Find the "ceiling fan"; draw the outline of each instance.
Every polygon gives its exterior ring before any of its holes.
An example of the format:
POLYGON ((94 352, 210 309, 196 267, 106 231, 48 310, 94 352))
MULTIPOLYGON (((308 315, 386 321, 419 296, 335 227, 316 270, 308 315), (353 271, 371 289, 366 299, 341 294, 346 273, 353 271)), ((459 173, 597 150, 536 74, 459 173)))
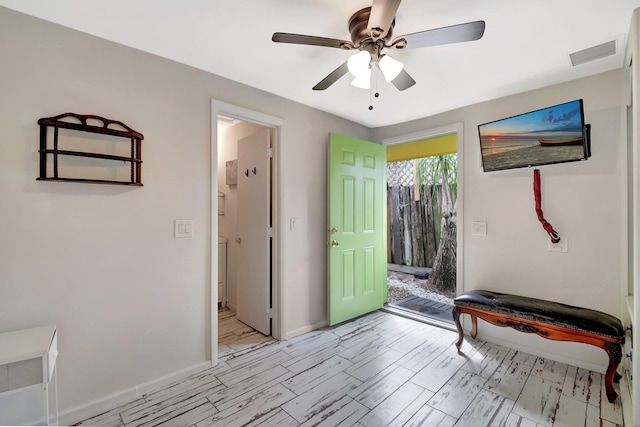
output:
POLYGON ((395 23, 395 14, 402 0, 373 0, 372 6, 361 9, 351 16, 348 23, 352 41, 306 35, 277 32, 272 35, 272 42, 331 47, 359 51, 314 86, 312 90, 325 90, 348 72, 355 77, 352 84, 357 87, 370 89, 371 71, 373 66, 379 68, 387 82, 391 82, 400 92, 412 86, 417 82, 404 70, 404 65, 382 51, 386 49, 410 49, 476 40, 483 36, 485 28, 485 21, 477 21, 422 31, 397 37, 392 40, 392 34, 395 23))

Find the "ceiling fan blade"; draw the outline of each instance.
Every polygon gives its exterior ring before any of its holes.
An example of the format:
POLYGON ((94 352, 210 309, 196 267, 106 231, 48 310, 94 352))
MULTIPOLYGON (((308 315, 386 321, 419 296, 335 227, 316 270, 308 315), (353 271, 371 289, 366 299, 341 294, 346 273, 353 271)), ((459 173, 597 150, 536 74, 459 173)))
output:
POLYGON ((416 84, 416 81, 403 69, 397 77, 393 80, 391 82, 398 90, 402 91, 407 89, 411 87, 416 84))
POLYGON ((402 0, 373 0, 373 1, 367 27, 369 33, 374 41, 384 38, 387 34, 395 17, 395 15, 402 0))
POLYGON ((398 48, 404 48, 409 49, 448 44, 462 42, 478 40, 483 36, 485 29, 485 21, 475 21, 462 24, 438 28, 401 36, 394 39, 391 45, 395 45, 398 48), (401 43, 404 38, 405 43, 401 43))
POLYGON ((304 35, 285 33, 277 32, 272 35, 272 42, 320 46, 336 48, 350 49, 354 49, 353 43, 349 41, 336 39, 304 35))
POLYGON ((340 78, 348 72, 347 61, 333 71, 328 75, 321 81, 313 87, 313 90, 324 90, 328 88, 340 78))

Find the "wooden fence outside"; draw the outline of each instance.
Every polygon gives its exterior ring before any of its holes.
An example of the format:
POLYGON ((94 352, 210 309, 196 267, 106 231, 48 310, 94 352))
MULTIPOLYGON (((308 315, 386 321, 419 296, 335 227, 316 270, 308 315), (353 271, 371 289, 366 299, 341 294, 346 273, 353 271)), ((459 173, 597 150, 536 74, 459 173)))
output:
POLYGON ((440 231, 441 206, 439 185, 433 186, 394 185, 388 187, 387 202, 388 228, 388 263, 420 267, 432 267, 435 259, 439 243, 440 231), (415 194, 417 189, 420 194, 415 194))

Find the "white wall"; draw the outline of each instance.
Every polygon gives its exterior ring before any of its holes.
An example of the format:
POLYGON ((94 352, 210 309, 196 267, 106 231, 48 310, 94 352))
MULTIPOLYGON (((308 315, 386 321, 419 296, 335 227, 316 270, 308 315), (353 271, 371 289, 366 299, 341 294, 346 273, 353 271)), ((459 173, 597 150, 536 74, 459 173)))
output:
MULTIPOLYGON (((592 77, 479 104, 405 124, 375 129, 372 137, 378 141, 396 135, 458 122, 464 122, 464 290, 483 288, 546 299, 599 310, 621 317, 621 295, 626 291, 627 271, 626 240, 626 142, 622 71, 616 70, 592 77), (548 236, 536 218, 533 189, 533 170, 529 169, 483 173, 480 164, 480 149, 477 126, 483 123, 568 101, 583 97, 586 122, 592 124, 592 157, 587 161, 541 167, 542 207, 546 218, 568 243, 568 253, 556 253, 547 251, 548 236), (487 221, 488 236, 471 235, 471 221, 487 221)), ((479 336, 513 345, 537 354, 548 355, 602 371, 606 368, 607 359, 605 352, 594 347, 577 344, 555 343, 533 336, 479 322, 479 336)))
MULTIPOLYGON (((58 325, 60 354, 58 368, 60 407, 65 412, 108 397, 119 399, 135 397, 136 387, 181 370, 201 366, 209 359, 210 233, 217 235, 216 225, 211 230, 210 195, 210 151, 210 102, 212 98, 285 119, 280 144, 281 212, 285 223, 290 216, 299 218, 297 232, 285 231, 282 242, 284 266, 281 285, 286 294, 284 334, 291 335, 326 320, 325 261, 325 182, 326 142, 329 131, 366 139, 369 131, 362 126, 187 66, 0 8, 0 80, 2 84, 0 115, 0 332, 53 323, 58 325), (143 187, 134 189, 118 186, 38 182, 38 119, 70 111, 120 120, 143 134, 143 187), (173 239, 174 219, 194 219, 196 235, 191 239, 173 239)), ((14 424, 34 419, 33 402, 17 395, 0 399, 0 424, 14 424)), ((63 423, 76 421, 71 414, 63 423)))
POLYGON ((237 280, 238 256, 238 246, 234 239, 238 237, 237 227, 238 201, 237 185, 227 185, 225 175, 226 162, 230 160, 237 160, 237 141, 260 131, 263 127, 259 125, 247 122, 240 122, 227 128, 218 131, 219 136, 218 143, 218 191, 225 193, 225 216, 219 216, 218 223, 219 227, 218 234, 227 238, 227 290, 228 306, 235 311, 237 302, 237 280))

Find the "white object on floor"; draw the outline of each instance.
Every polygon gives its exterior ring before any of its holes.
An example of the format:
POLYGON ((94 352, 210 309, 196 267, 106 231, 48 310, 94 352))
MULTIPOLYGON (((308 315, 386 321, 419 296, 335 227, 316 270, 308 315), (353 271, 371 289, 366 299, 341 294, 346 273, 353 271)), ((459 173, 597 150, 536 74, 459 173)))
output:
POLYGON ((55 424, 58 424, 58 413, 57 380, 55 366, 58 354, 57 345, 57 332, 55 324, 41 327, 9 332, 0 334, 0 396, 20 391, 43 384, 44 402, 44 425, 50 425, 49 388, 53 377, 55 386, 53 390, 55 399, 54 416, 55 424))

